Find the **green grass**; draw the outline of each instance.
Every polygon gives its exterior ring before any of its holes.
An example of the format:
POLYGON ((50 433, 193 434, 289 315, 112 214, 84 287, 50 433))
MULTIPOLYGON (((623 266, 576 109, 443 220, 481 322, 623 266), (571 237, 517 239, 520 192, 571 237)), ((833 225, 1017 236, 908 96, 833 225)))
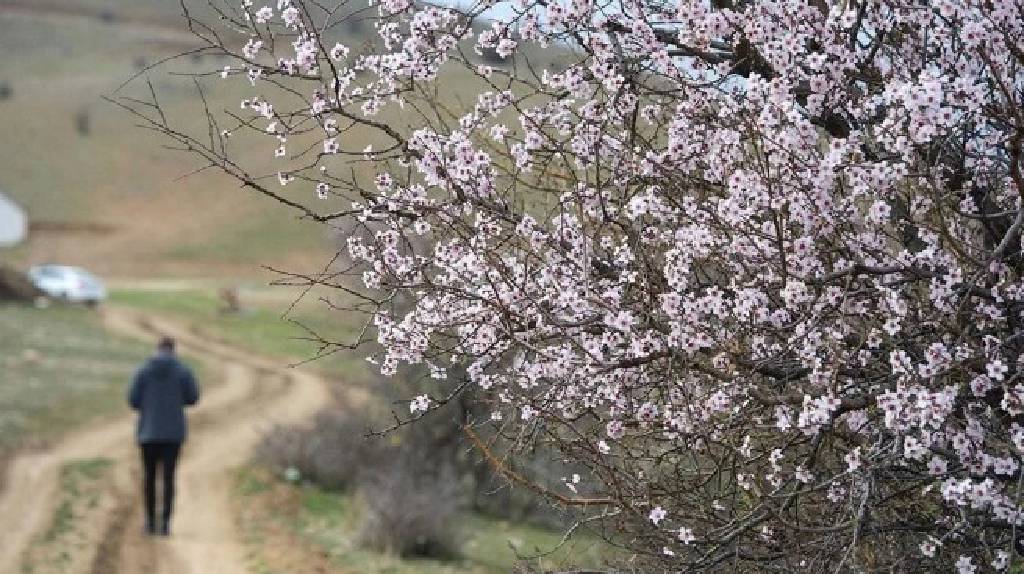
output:
MULTIPOLYGON (((111 303, 140 309, 183 320, 197 328, 259 353, 281 358, 309 357, 316 353, 316 346, 310 342, 302 339, 306 335, 303 329, 272 310, 260 307, 245 308, 239 313, 223 313, 223 304, 214 293, 198 290, 172 291, 113 290, 110 296, 111 303)), ((312 320, 318 323, 317 327, 324 328, 330 326, 307 316, 306 321, 312 320)))
MULTIPOLYGON (((104 327, 97 312, 86 308, 58 305, 42 308, 0 304, 0 453, 21 447, 44 444, 72 430, 107 417, 128 413, 124 395, 134 372, 154 350, 150 344, 111 333, 104 327)), ((183 360, 204 380, 206 366, 186 356, 183 360)))
POLYGON ((71 508, 71 500, 64 498, 61 502, 56 511, 50 526, 45 533, 43 537, 43 542, 52 542, 71 531, 73 518, 73 512, 71 508))
MULTIPOLYGON (((283 303, 275 304, 247 305, 243 295, 243 311, 239 313, 222 313, 223 303, 213 292, 201 290, 171 291, 114 290, 109 297, 112 303, 155 313, 185 322, 205 333, 264 355, 291 361, 307 360, 316 356, 319 346, 310 340, 307 328, 330 340, 350 341, 357 335, 360 327, 353 316, 340 312, 324 311, 318 303, 315 309, 305 309, 282 316, 288 305, 283 303)), ((351 382, 364 382, 370 375, 365 362, 350 353, 337 353, 312 363, 313 367, 328 373, 343 375, 351 382)))
POLYGON ((87 309, 56 306, 45 309, 6 305, 0 307, 0 441, 0 450, 11 449, 27 443, 37 443, 51 439, 73 428, 104 416, 126 410, 123 393, 135 369, 150 352, 148 345, 109 334, 102 326, 96 313, 87 309))
MULTIPOLYGON (((298 497, 299 503, 292 513, 271 513, 266 519, 282 523, 302 540, 327 556, 343 572, 410 574, 485 574, 510 572, 519 561, 525 559, 539 571, 575 567, 598 567, 613 557, 608 547, 595 538, 581 533, 561 545, 564 533, 475 514, 465 514, 457 526, 463 543, 459 558, 453 560, 411 559, 379 553, 359 546, 357 536, 360 507, 350 494, 331 491, 308 485, 295 486, 268 476, 265 472, 250 467, 241 469, 236 476, 236 492, 246 505, 261 504, 259 497, 289 498, 298 497)), ((257 535, 253 541, 262 539, 257 535)))
POLYGON ((327 228, 311 222, 291 221, 284 207, 280 209, 268 209, 257 213, 232 226, 231 233, 216 234, 209 240, 202 238, 194 240, 184 238, 176 245, 160 255, 170 260, 201 260, 219 262, 260 264, 279 255, 301 251, 313 252, 318 249, 323 249, 328 242, 327 228))
POLYGON ((99 484, 112 467, 113 461, 106 458, 96 458, 69 462, 62 466, 60 473, 60 490, 62 498, 50 526, 42 537, 45 542, 52 542, 74 530, 75 505, 84 505, 87 509, 96 506, 99 494, 99 484))

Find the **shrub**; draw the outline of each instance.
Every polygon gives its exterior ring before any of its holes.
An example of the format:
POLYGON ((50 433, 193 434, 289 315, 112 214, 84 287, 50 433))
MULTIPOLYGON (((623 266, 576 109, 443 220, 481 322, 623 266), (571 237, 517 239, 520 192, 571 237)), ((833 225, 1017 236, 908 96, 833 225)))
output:
POLYGON ((283 477, 291 469, 296 469, 303 479, 329 489, 352 489, 362 504, 363 510, 359 527, 359 538, 367 547, 404 556, 447 558, 458 555, 457 517, 471 493, 470 463, 457 446, 458 427, 442 417, 430 417, 435 421, 416 428, 402 427, 383 437, 367 436, 368 429, 375 425, 367 411, 324 411, 316 416, 309 426, 297 427, 277 426, 265 435, 257 451, 257 459, 283 477))
MULTIPOLYGON (((473 507, 477 512, 496 517, 556 529, 566 527, 568 509, 550 504, 535 492, 520 485, 510 483, 508 479, 498 474, 490 464, 481 460, 474 469, 473 507)), ((505 458, 505 462, 517 472, 529 478, 534 483, 561 491, 562 478, 572 476, 574 467, 561 464, 540 452, 521 453, 505 458)))
POLYGON ((324 412, 317 416, 305 447, 308 459, 306 466, 310 479, 327 488, 342 488, 352 485, 368 467, 373 467, 378 456, 377 439, 366 437, 370 424, 361 415, 324 412))
POLYGON ((303 479, 308 480, 326 488, 341 489, 352 486, 360 472, 375 460, 374 445, 365 437, 368 425, 362 415, 332 412, 322 412, 316 416, 312 424, 306 427, 277 426, 265 435, 257 450, 257 459, 278 473, 282 473, 289 468, 297 469, 303 479))
POLYGON ((408 556, 440 558, 451 558, 458 554, 458 530, 455 526, 463 497, 455 467, 450 465, 424 472, 423 465, 432 463, 429 458, 409 455, 406 448, 405 456, 389 458, 370 472, 363 473, 358 494, 364 507, 360 530, 360 539, 365 546, 385 552, 408 556))

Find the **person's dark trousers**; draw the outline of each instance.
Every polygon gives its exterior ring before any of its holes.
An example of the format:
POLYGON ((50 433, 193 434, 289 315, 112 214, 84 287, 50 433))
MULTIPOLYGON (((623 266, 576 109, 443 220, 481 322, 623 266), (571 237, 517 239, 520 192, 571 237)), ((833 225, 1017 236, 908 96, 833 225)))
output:
POLYGON ((175 487, 175 468, 182 443, 174 442, 172 443, 145 443, 141 444, 144 472, 144 491, 147 532, 152 533, 169 534, 169 524, 173 506, 175 487), (158 525, 156 519, 156 485, 158 466, 162 470, 163 484, 163 503, 161 521, 158 525))

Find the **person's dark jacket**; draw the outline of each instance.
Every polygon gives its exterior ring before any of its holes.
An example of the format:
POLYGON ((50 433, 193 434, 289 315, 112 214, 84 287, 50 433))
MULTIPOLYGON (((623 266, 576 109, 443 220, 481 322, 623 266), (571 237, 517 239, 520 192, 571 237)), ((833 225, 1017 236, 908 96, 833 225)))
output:
POLYGON ((170 353, 161 353, 151 359, 137 371, 128 393, 128 401, 132 408, 139 411, 136 439, 140 444, 155 443, 179 443, 184 441, 187 433, 184 408, 197 403, 199 396, 197 384, 191 370, 170 353))

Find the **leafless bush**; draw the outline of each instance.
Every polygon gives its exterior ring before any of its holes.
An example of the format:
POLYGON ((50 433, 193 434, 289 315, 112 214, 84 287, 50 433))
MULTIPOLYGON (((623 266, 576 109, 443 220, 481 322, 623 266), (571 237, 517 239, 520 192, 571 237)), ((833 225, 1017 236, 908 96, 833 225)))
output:
POLYGON ((371 472, 363 474, 359 494, 365 508, 359 537, 366 546, 382 551, 407 556, 443 558, 453 557, 458 554, 458 530, 456 525, 463 498, 458 473, 452 464, 424 472, 423 464, 435 464, 425 455, 390 458, 371 472))
POLYGON ((368 426, 366 419, 357 414, 323 412, 318 415, 310 426, 304 427, 277 426, 265 435, 257 451, 257 460, 279 472, 292 468, 297 469, 303 478, 326 488, 341 489, 352 486, 360 474, 368 467, 372 467, 376 458, 373 444, 365 437, 368 426))
POLYGON ((255 458, 258 462, 275 470, 283 470, 289 467, 299 467, 305 457, 302 446, 304 442, 304 434, 309 431, 304 428, 280 425, 276 425, 265 433, 256 450, 255 458))
POLYGON ((456 519, 467 498, 467 476, 455 449, 445 447, 451 440, 443 431, 444 424, 426 425, 422 428, 402 428, 382 438, 367 435, 371 418, 364 412, 328 412, 320 413, 309 426, 297 427, 278 426, 265 435, 257 451, 258 460, 281 474, 291 467, 297 469, 303 479, 328 489, 353 489, 365 508, 360 526, 360 538, 368 547, 405 556, 453 557, 458 553, 456 519), (435 453, 447 449, 452 456, 437 457, 435 453))

